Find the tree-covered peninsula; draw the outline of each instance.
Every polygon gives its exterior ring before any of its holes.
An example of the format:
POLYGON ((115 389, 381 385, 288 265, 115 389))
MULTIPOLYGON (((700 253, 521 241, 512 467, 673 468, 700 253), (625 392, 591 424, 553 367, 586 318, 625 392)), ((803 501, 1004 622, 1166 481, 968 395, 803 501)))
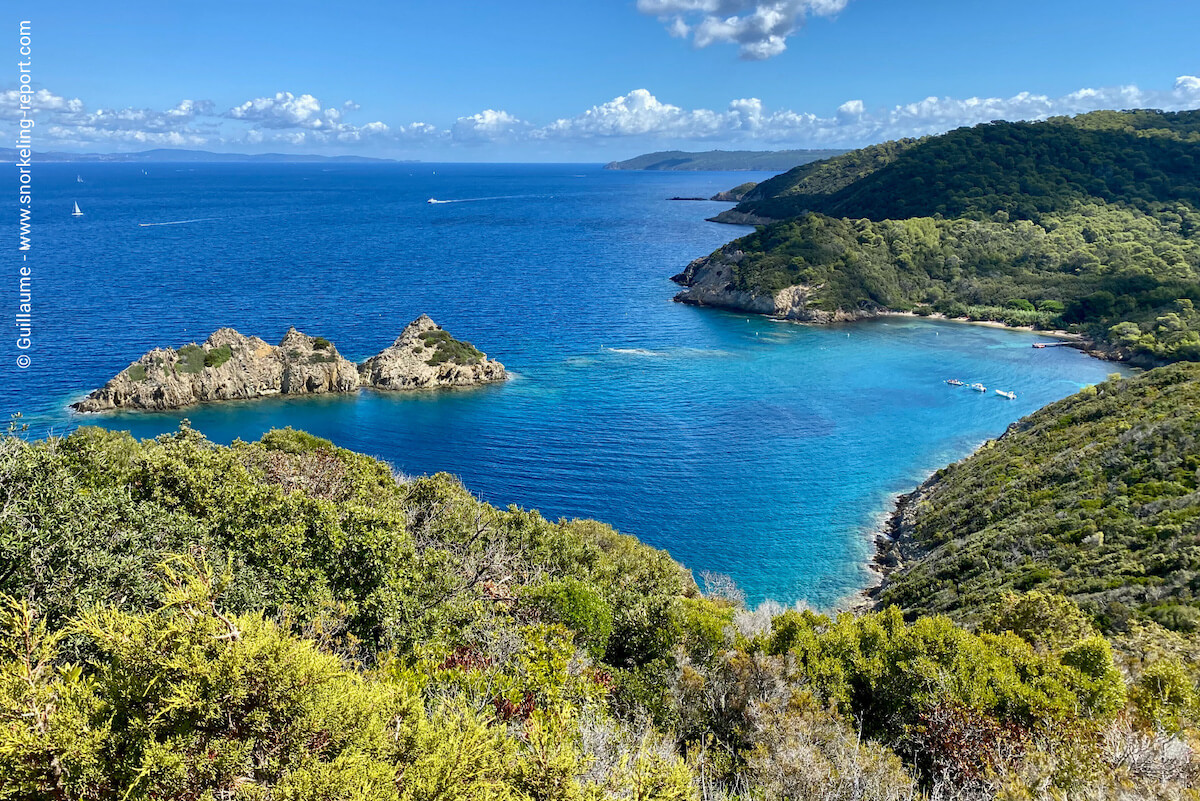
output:
POLYGON ((1200 315, 1194 305, 1200 294, 1200 166, 1195 155, 1200 139, 1200 111, 1172 112, 1100 112, 1036 123, 991 123, 922 139, 890 142, 799 167, 753 188, 738 206, 715 219, 766 225, 693 264, 675 279, 686 287, 677 300, 757 311, 803 320, 851 319, 890 310, 1079 330, 1093 337, 1117 357, 1153 362, 1200 358, 1200 315))
POLYGON ((591 520, 547 521, 535 512, 486 506, 446 475, 415 479, 299 431, 271 431, 260 442, 217 446, 187 427, 150 441, 90 427, 35 443, 10 435, 0 448, 0 798, 204 799, 844 799, 1116 797, 1184 798, 1198 777, 1195 755, 1196 667, 1173 653, 1116 651, 1097 626, 1109 626, 1060 594, 1004 594, 969 629, 944 616, 904 616, 899 609, 832 617, 798 609, 748 608, 720 577, 705 577, 706 594, 670 557, 591 520))

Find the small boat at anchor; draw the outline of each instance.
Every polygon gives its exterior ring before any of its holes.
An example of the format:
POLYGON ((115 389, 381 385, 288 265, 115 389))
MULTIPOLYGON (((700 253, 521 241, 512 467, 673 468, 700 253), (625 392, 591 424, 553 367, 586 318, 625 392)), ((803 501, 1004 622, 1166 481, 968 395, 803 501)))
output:
POLYGON ((1000 390, 998 389, 994 391, 999 395, 1005 398, 1010 399, 1016 399, 1016 395, 1015 392, 1000 390))
POLYGON ((74 206, 72 216, 83 216, 83 213, 80 208, 77 202, 74 202, 74 206))
POLYGON ((979 383, 974 383, 970 385, 971 389, 982 393, 987 393, 987 388, 983 385, 979 383))
POLYGON ((948 385, 955 386, 964 386, 964 382, 955 378, 945 380, 948 385))

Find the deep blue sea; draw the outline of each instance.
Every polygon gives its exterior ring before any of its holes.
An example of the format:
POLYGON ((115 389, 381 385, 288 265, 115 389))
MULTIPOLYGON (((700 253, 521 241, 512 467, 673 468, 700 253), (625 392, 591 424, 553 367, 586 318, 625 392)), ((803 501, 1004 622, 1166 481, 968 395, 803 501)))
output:
MULTIPOLYGON (((765 174, 604 171, 595 165, 67 164, 36 167, 33 248, 35 323, 31 368, 18 370, 12 340, 4 346, 0 410, 24 412, 35 436, 95 423, 147 437, 174 430, 182 417, 217 442, 257 438, 270 427, 294 426, 386 460, 407 475, 449 471, 489 503, 539 509, 548 517, 593 517, 661 547, 693 570, 729 573, 755 602, 768 598, 830 607, 865 584, 871 529, 900 493, 1030 412, 1119 370, 1068 348, 1033 350, 1034 334, 902 318, 820 328, 674 304, 670 274, 748 230, 703 221, 728 204, 668 201, 671 196, 704 196, 765 174), (289 326, 329 338, 352 360, 385 348, 421 312, 506 364, 516 377, 508 384, 468 391, 271 400, 195 407, 172 414, 74 415, 65 407, 154 346, 201 341, 222 325, 278 343, 289 326), (1015 402, 943 384, 949 376, 1017 392, 1015 402), (76 200, 85 216, 69 215, 76 200)), ((13 248, 6 262, 13 286, 19 261, 13 248)))

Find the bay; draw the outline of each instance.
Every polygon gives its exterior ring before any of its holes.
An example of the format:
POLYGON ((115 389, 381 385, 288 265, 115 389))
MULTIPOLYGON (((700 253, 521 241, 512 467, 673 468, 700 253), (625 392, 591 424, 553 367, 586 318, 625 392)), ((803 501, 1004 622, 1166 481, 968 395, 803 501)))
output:
POLYGON ((804 601, 823 608, 840 602, 868 582, 869 532, 896 492, 908 490, 929 472, 964 455, 1023 415, 1122 369, 1065 348, 1032 350, 1033 333, 897 317, 842 326, 808 327, 672 303, 671 273, 749 229, 704 222, 728 204, 669 201, 672 196, 704 196, 765 174, 604 171, 595 165, 261 164, 46 164, 37 169, 33 250, 35 327, 30 369, 14 367, 15 347, 1 369, 0 409, 23 412, 35 436, 93 423, 149 437, 176 429, 183 418, 216 442, 256 438, 269 428, 290 425, 385 459, 404 474, 450 471, 485 501, 539 509, 549 517, 594 517, 669 551, 689 568, 730 574, 751 600, 804 601), (199 406, 171 413, 75 416, 65 406, 157 345, 181 345, 228 325, 277 343, 289 326, 333 340, 345 356, 358 360, 379 351, 421 312, 506 364, 515 375, 508 384, 468 391, 268 400, 199 406), (943 384, 951 376, 1018 393, 1014 402, 943 384), (69 216, 74 201, 85 216, 69 216))

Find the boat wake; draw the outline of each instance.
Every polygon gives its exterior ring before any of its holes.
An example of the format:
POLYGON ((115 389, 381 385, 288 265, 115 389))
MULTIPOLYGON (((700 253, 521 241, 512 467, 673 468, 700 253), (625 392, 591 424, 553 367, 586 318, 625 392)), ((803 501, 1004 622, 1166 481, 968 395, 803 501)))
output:
POLYGON ((642 348, 616 348, 602 347, 601 349, 608 352, 629 355, 653 357, 664 356, 665 353, 642 348))
POLYGON ((534 195, 522 195, 498 196, 471 198, 455 199, 443 199, 429 198, 426 202, 429 204, 447 204, 477 202, 501 200, 553 197, 553 196, 542 194, 536 194, 534 195))
POLYGON ((727 351, 685 347, 679 347, 662 350, 656 350, 632 347, 627 348, 602 346, 601 351, 629 356, 650 357, 693 358, 723 358, 732 355, 727 351))
POLYGON ((138 227, 147 227, 171 225, 178 225, 206 221, 213 219, 214 218, 197 218, 193 219, 147 223, 138 223, 138 227))

